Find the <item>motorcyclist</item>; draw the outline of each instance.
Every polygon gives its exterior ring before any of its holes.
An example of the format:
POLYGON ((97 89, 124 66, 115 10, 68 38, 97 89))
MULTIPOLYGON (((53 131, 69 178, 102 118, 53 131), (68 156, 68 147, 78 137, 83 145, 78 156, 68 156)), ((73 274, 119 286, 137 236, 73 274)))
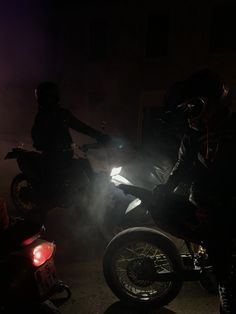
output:
MULTIPOLYGON (((44 173, 46 173, 46 182, 54 177, 55 182, 55 176, 63 169, 75 166, 73 158, 73 151, 72 147, 73 141, 70 133, 70 129, 76 130, 76 131, 91 137, 102 143, 107 143, 109 140, 109 136, 89 126, 78 119, 67 109, 61 107, 58 87, 54 82, 48 81, 44 81, 39 84, 35 91, 35 97, 38 104, 38 109, 31 132, 34 147, 43 154, 44 166, 44 173)), ((93 172, 87 160, 80 158, 78 166, 84 170, 86 170, 86 174, 91 177, 93 172)))
POLYGON ((236 173, 235 169, 236 151, 236 116, 230 109, 230 91, 221 78, 209 69, 205 69, 194 74, 187 79, 177 84, 166 93, 170 101, 174 99, 173 106, 177 111, 181 111, 188 121, 188 126, 183 137, 180 147, 177 161, 166 183, 162 186, 158 186, 154 189, 154 193, 164 196, 167 204, 163 207, 166 217, 166 224, 177 223, 180 230, 184 225, 184 220, 187 214, 192 230, 200 233, 204 242, 218 282, 221 308, 220 313, 236 313, 236 289, 232 266, 232 243, 235 214, 235 196, 234 185, 236 173), (189 185, 189 201, 178 206, 176 199, 171 197, 181 182, 189 185), (176 212, 181 207, 182 212, 176 212))

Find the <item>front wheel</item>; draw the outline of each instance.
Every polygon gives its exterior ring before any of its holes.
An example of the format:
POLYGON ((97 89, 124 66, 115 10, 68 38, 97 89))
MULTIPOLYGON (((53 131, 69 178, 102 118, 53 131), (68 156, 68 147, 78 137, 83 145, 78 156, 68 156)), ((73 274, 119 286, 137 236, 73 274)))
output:
POLYGON ((182 281, 165 281, 160 282, 153 280, 151 276, 157 273, 178 272, 183 270, 183 265, 181 257, 173 242, 163 234, 153 229, 141 227, 127 229, 121 232, 111 241, 106 249, 103 262, 104 275, 107 283, 115 295, 121 300, 136 306, 148 306, 154 305, 160 307, 164 306, 171 302, 178 294, 182 286, 182 281), (145 274, 149 274, 147 278, 145 280, 145 274))
POLYGON ((13 180, 11 186, 11 197, 16 208, 19 212, 21 214, 28 214, 32 212, 36 207, 36 201, 35 192, 33 188, 31 180, 25 175, 22 173, 16 176, 13 180))

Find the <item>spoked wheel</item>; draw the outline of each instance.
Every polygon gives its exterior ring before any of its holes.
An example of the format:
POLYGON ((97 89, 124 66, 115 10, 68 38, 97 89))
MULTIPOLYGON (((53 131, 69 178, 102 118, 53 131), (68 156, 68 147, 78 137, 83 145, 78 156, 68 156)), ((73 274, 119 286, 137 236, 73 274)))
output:
POLYGON ((175 246, 167 237, 155 230, 147 228, 133 228, 124 231, 119 234, 111 241, 106 250, 104 258, 104 273, 106 281, 113 292, 118 298, 134 305, 153 305, 161 307, 167 304, 173 300, 179 292, 182 286, 182 281, 165 281, 159 282, 154 279, 155 274, 182 271, 183 267, 181 258, 175 246))
POLYGON ((35 194, 33 189, 32 184, 28 177, 23 174, 18 174, 13 180, 11 186, 11 196, 14 204, 17 210, 22 214, 28 214, 33 211, 36 207, 36 201, 35 194))

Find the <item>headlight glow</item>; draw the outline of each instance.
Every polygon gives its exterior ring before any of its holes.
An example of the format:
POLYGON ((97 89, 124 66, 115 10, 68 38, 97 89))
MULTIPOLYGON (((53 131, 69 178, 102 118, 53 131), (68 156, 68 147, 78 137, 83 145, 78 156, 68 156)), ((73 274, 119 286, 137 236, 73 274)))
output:
POLYGON ((131 182, 127 180, 127 179, 122 176, 118 175, 114 175, 116 176, 112 176, 111 180, 112 184, 113 182, 115 186, 117 186, 121 184, 131 184, 131 182))
POLYGON ((122 167, 115 167, 117 168, 113 168, 111 171, 110 176, 112 177, 118 175, 119 175, 120 171, 121 173, 122 167))

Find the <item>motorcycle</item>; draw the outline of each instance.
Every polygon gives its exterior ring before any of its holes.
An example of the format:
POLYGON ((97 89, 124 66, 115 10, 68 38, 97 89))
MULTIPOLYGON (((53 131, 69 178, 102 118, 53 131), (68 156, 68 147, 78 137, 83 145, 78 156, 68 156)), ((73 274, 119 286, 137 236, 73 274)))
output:
POLYGON ((11 198, 19 215, 23 217, 32 217, 44 222, 47 213, 53 208, 58 207, 71 208, 73 217, 73 221, 78 221, 84 224, 88 223, 96 228, 98 228, 105 241, 109 241, 120 228, 119 226, 127 206, 130 201, 131 197, 124 197, 120 190, 116 188, 113 179, 120 182, 127 182, 124 177, 119 175, 123 156, 123 147, 118 140, 113 140, 110 150, 99 143, 90 143, 79 146, 73 145, 74 157, 73 161, 77 169, 75 171, 73 166, 69 169, 60 169, 60 175, 53 181, 56 192, 53 198, 48 201, 45 186, 44 188, 45 180, 43 176, 42 155, 35 151, 30 151, 20 147, 14 148, 6 154, 5 159, 16 159, 19 169, 22 171, 13 178, 10 189, 11 198), (115 159, 111 156, 118 155, 115 159))
POLYGON ((132 226, 153 224, 152 219, 142 204, 134 211, 130 209, 136 201, 136 198, 131 195, 124 195, 116 186, 120 184, 135 184, 149 189, 163 182, 168 174, 168 170, 170 166, 167 159, 158 157, 150 158, 145 154, 141 154, 131 145, 123 139, 113 137, 111 146, 105 148, 99 143, 91 143, 80 146, 73 145, 74 157, 74 161, 76 161, 76 171, 73 171, 73 166, 69 169, 64 169, 60 170, 60 175, 52 181, 56 191, 53 199, 48 200, 45 194, 47 191, 44 186, 45 182, 43 175, 42 157, 40 153, 23 149, 22 147, 14 148, 6 154, 5 159, 16 159, 18 166, 21 171, 12 181, 11 186, 11 197, 16 208, 19 214, 25 217, 38 214, 42 217, 51 209, 55 207, 67 207, 72 206, 76 208, 76 219, 94 222, 99 228, 106 241, 110 241, 113 236, 121 230, 132 226), (158 166, 154 163, 154 159, 158 161, 158 166))
POLYGON ((169 303, 177 296, 181 289, 184 281, 199 281, 201 285, 211 292, 216 293, 217 286, 212 268, 209 262, 206 250, 204 248, 204 243, 197 237, 193 236, 191 228, 186 227, 183 234, 173 226, 171 227, 162 222, 158 213, 158 204, 151 191, 146 189, 135 186, 122 184, 118 186, 124 193, 133 195, 146 205, 150 214, 155 222, 156 227, 135 227, 124 230, 117 234, 109 243, 105 251, 103 262, 103 270, 105 279, 112 292, 121 300, 136 306, 147 306, 154 305, 159 307, 163 307, 169 303), (182 252, 178 250, 176 245, 169 235, 173 236, 185 242, 186 250, 182 252))
POLYGON ((16 217, 10 217, 10 221, 8 226, 5 230, 1 231, 0 237, 1 249, 0 257, 1 275, 1 290, 0 312, 4 313, 8 311, 12 312, 16 309, 22 308, 23 311, 31 309, 30 313, 34 312, 50 300, 54 296, 58 293, 66 292, 65 300, 69 298, 71 294, 69 287, 62 282, 57 275, 54 260, 56 247, 54 243, 43 239, 44 227, 37 223, 29 222, 22 218, 16 217))
POLYGON ((68 207, 76 203, 76 204, 80 203, 82 199, 88 197, 88 191, 91 190, 92 182, 98 174, 93 170, 87 154, 88 150, 93 150, 101 148, 101 144, 96 143, 79 146, 74 145, 73 149, 75 158, 73 158, 68 168, 63 169, 59 169, 53 180, 54 193, 53 198, 47 191, 47 175, 44 168, 43 159, 41 153, 24 149, 22 147, 14 148, 6 154, 5 159, 16 159, 18 166, 21 172, 13 178, 11 185, 11 197, 18 212, 22 215, 26 215, 36 210, 40 210, 42 203, 49 209, 55 207, 68 207), (78 156, 75 150, 82 152, 83 156, 78 156))

